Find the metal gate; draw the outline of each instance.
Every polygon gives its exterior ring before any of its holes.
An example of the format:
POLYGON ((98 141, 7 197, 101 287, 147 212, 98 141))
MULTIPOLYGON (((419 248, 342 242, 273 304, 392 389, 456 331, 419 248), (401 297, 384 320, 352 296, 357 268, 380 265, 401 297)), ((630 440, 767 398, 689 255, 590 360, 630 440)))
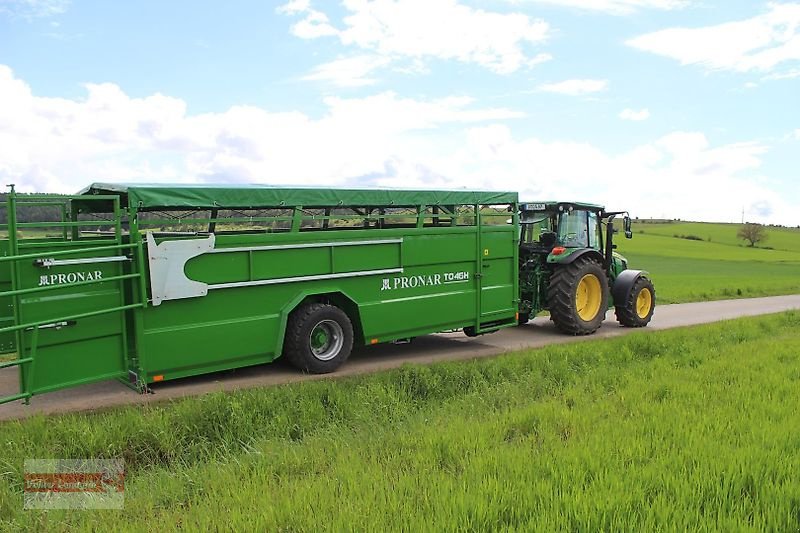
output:
POLYGON ((0 403, 29 399, 34 395, 59 389, 103 380, 128 377, 129 351, 126 311, 143 305, 144 300, 136 287, 144 288, 141 269, 142 259, 141 244, 131 244, 123 227, 123 217, 118 196, 69 197, 65 196, 17 195, 12 187, 5 206, 7 215, 7 237, 0 245, 0 351, 16 355, 0 360, 0 372, 17 366, 19 375, 19 392, 0 398, 0 403), (17 222, 19 211, 32 207, 61 211, 60 220, 45 222, 17 222), (112 207, 103 221, 79 219, 78 200, 83 207, 98 201, 112 207), (90 234, 82 232, 82 227, 103 227, 90 234))

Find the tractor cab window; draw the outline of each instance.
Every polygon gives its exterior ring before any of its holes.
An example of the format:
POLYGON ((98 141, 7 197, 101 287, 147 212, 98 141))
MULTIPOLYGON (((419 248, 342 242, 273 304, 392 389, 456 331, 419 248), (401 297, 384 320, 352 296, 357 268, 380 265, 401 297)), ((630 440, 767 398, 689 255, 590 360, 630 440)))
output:
POLYGON ((580 248, 589 246, 589 232, 588 213, 585 211, 570 211, 562 214, 559 221, 558 228, 558 243, 563 246, 570 248, 580 248))
POLYGON ((536 213, 533 217, 523 220, 521 224, 521 241, 525 243, 536 243, 540 242, 543 233, 548 233, 553 231, 553 225, 549 214, 543 213, 536 213))

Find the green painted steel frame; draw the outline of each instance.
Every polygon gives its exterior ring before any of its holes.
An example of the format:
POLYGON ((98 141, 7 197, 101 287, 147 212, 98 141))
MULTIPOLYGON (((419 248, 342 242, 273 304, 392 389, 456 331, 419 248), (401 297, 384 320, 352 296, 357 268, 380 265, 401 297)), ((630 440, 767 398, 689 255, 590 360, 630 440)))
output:
MULTIPOLYGON (((19 365, 21 393, 4 400, 29 399, 48 387, 41 386, 34 392, 33 384, 40 327, 48 321, 23 321, 19 315, 19 297, 48 290, 47 287, 23 287, 20 281, 19 262, 38 258, 129 249, 131 270, 103 279, 128 288, 120 290, 120 305, 82 313, 65 313, 58 320, 69 321, 110 313, 120 313, 120 332, 128 374, 137 390, 146 390, 148 382, 267 362, 280 355, 289 313, 307 299, 331 298, 345 306, 354 305, 364 343, 381 342, 469 325, 478 334, 516 325, 519 282, 515 266, 519 263, 519 219, 516 193, 473 193, 467 191, 338 191, 322 195, 318 190, 289 189, 286 197, 297 199, 297 204, 253 205, 242 209, 285 209, 291 214, 283 217, 220 217, 220 210, 229 208, 214 204, 210 218, 182 219, 186 223, 207 224, 212 232, 217 223, 282 221, 289 223, 284 232, 229 233, 217 244, 223 247, 256 246, 273 243, 299 243, 364 239, 366 242, 380 236, 407 236, 418 261, 410 269, 420 277, 437 275, 442 269, 455 268, 469 271, 474 267, 474 278, 463 292, 467 296, 474 291, 474 303, 465 308, 474 308, 468 322, 456 316, 467 316, 461 308, 454 318, 435 316, 442 304, 431 305, 431 316, 427 323, 417 315, 407 326, 393 323, 394 330, 373 337, 375 317, 368 328, 363 313, 374 313, 360 308, 365 284, 382 282, 318 282, 291 289, 293 296, 280 301, 274 315, 242 310, 238 315, 230 310, 241 303, 254 309, 252 300, 269 294, 289 294, 276 288, 219 296, 205 304, 184 300, 169 302, 165 309, 148 305, 149 273, 145 257, 145 228, 161 225, 170 221, 141 217, 141 212, 208 209, 207 205, 186 205, 186 194, 178 202, 167 201, 169 189, 147 188, 145 205, 135 193, 108 190, 109 195, 91 189, 87 196, 57 197, 37 196, 33 203, 52 200, 54 204, 67 201, 73 206, 68 213, 62 212, 62 222, 19 222, 16 219, 17 198, 13 190, 9 195, 9 257, 0 257, 0 263, 8 261, 12 271, 12 290, 0 292, 0 297, 14 297, 14 326, 0 331, 15 331, 17 346, 23 346, 22 332, 32 328, 30 354, 4 366, 19 365), (170 333, 170 343, 177 343, 191 331, 192 314, 202 309, 209 324, 235 324, 219 331, 238 331, 251 322, 249 331, 272 342, 271 356, 246 355, 226 358, 204 353, 189 366, 174 359, 167 348, 153 350, 153 340, 170 333), (80 227, 98 225, 97 221, 78 221, 78 210, 113 209, 114 238, 93 240, 101 246, 85 246, 79 241, 80 227), (71 249, 46 250, 54 245, 48 242, 31 242, 26 245, 37 253, 21 253, 16 233, 19 228, 62 228, 65 238, 71 229, 71 239, 57 244, 71 249), (474 250, 458 250, 457 266, 450 268, 446 258, 431 255, 426 265, 420 251, 429 246, 431 253, 447 242, 474 242, 474 250), (401 225, 330 228, 331 220, 353 221, 368 218, 371 220, 400 220, 401 225), (311 206, 325 213, 309 214, 302 202, 304 194, 311 198, 311 206), (268 323, 274 324, 274 335, 252 329, 268 323), (316 231, 304 231, 305 220, 317 220, 316 231), (127 243, 122 241, 122 216, 127 216, 127 243), (332 209, 352 208, 354 215, 332 214, 332 209), (387 213, 387 209, 401 206, 410 210, 408 213, 387 213), (491 278, 493 293, 484 293, 484 280, 491 278), (336 204, 325 204, 331 197, 338 200, 336 204), (161 197, 164 206, 151 203, 161 197), (220 301, 226 304, 215 308, 213 302, 220 301), (350 292, 356 286, 360 296, 350 292), (458 206, 470 207, 461 213, 458 206)), ((341 268, 330 248, 330 272, 357 268, 358 261, 377 261, 389 251, 343 255, 341 268)), ((252 280, 255 267, 263 268, 265 257, 247 253, 248 277, 252 280)), ((89 376, 62 386, 115 377, 127 383, 123 375, 89 376)), ((277 198, 283 193, 273 188, 257 190, 261 198, 277 198)), ((406 267, 407 246, 398 246, 395 261, 406 267)), ((236 189, 226 196, 229 201, 246 196, 248 188, 236 189)), ((438 297, 436 292, 388 302, 438 297)), ((163 237, 161 239, 191 239, 193 234, 163 237)), ((203 266, 203 275, 213 277, 215 270, 203 266)), ((215 188, 198 189, 202 195, 219 191, 215 188)), ((77 288, 92 285, 92 280, 73 284, 77 288)), ((441 292, 452 299, 461 292, 441 292)), ((201 349, 202 341, 184 349, 201 349)))
MULTIPOLYGON (((110 201, 113 207, 114 217, 113 221, 115 238, 110 245, 93 246, 82 243, 67 250, 42 250, 36 253, 20 254, 19 228, 62 228, 62 241, 29 244, 44 244, 40 248, 59 246, 67 243, 68 229, 73 229, 72 236, 76 238, 78 227, 98 225, 96 221, 77 221, 74 211, 70 213, 71 221, 67 221, 66 205, 75 197, 44 195, 37 195, 20 202, 12 184, 6 204, 8 215, 8 223, 4 225, 8 231, 9 255, 0 257, 0 263, 6 262, 10 264, 12 290, 0 292, 0 297, 12 297, 14 325, 0 328, 0 334, 14 332, 18 358, 1 364, 0 368, 19 366, 20 393, 0 398, 0 404, 21 399, 28 403, 34 394, 114 377, 123 378, 124 371, 115 376, 107 373, 100 375, 91 375, 63 384, 43 384, 34 390, 34 378, 37 366, 37 353, 39 349, 40 330, 48 323, 64 323, 119 312, 119 332, 122 351, 125 361, 129 360, 125 312, 146 305, 146 298, 138 298, 139 302, 126 302, 123 289, 119 290, 120 298, 117 305, 79 313, 69 313, 44 319, 23 322, 21 314, 21 296, 58 290, 64 287, 53 285, 22 288, 19 265, 20 261, 38 260, 44 254, 50 257, 56 257, 131 249, 138 259, 137 264, 142 265, 141 243, 122 243, 122 210, 117 196, 96 197, 91 200, 110 201), (20 205, 61 206, 61 222, 40 222, 18 223, 17 210, 20 205), (30 342, 26 343, 23 331, 31 331, 30 342), (29 356, 22 357, 28 350, 29 356)), ((121 287, 126 281, 138 279, 143 287, 144 271, 134 267, 131 273, 71 283, 70 287, 84 287, 101 283, 117 283, 121 287)))

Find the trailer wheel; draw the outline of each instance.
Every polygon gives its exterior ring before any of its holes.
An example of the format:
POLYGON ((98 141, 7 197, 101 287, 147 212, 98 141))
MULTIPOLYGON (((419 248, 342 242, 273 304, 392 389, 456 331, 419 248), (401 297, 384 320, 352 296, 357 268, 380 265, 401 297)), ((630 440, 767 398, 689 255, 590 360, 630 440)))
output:
POLYGON ((351 322, 347 315, 339 308, 328 304, 315 303, 305 305, 295 310, 290 316, 288 321, 284 346, 284 354, 293 365, 306 372, 317 374, 332 372, 347 360, 352 349, 353 341, 353 330, 351 322))
POLYGON ((580 258, 570 264, 557 266, 550 278, 548 289, 548 302, 551 318, 559 330, 572 335, 587 335, 596 331, 603 322, 608 304, 608 280, 604 271, 598 263, 588 258, 580 258))
POLYGON ((635 282, 626 301, 615 307, 615 311, 618 322, 623 326, 628 327, 644 327, 649 323, 653 315, 655 306, 655 290, 651 280, 644 276, 640 276, 635 282))

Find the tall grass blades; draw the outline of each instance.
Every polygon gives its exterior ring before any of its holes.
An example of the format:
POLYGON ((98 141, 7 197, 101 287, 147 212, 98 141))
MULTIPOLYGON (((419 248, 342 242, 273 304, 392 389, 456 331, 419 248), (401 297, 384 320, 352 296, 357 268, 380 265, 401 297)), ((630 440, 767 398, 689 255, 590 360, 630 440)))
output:
POLYGON ((404 368, 382 374, 212 395, 153 406, 123 408, 102 413, 34 419, 0 424, 0 528, 30 530, 104 530, 427 531, 764 530, 788 531, 800 528, 800 437, 795 410, 800 400, 800 312, 772 316, 507 354, 493 359, 404 368), (124 511, 22 511, 21 506, 21 467, 25 457, 121 457, 127 460, 126 503, 124 511))

